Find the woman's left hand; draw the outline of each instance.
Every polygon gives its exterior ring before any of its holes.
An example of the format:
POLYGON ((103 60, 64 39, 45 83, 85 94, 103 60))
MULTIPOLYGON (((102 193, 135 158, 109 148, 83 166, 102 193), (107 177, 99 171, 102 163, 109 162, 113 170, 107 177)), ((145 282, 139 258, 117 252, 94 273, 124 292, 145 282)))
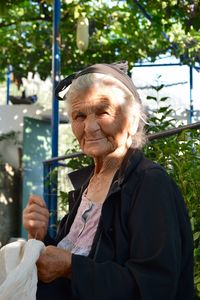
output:
POLYGON ((58 278, 63 277, 70 277, 71 271, 71 253, 63 249, 58 248, 54 246, 47 246, 43 252, 41 254, 36 264, 37 265, 38 275, 39 280, 40 280, 46 283, 50 282, 58 278))

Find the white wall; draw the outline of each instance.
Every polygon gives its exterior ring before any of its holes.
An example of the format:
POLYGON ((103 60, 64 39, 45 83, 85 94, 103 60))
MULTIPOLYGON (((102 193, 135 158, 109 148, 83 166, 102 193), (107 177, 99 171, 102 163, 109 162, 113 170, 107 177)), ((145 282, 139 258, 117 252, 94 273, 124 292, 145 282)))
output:
POLYGON ((23 121, 24 117, 30 117, 34 118, 41 119, 43 111, 40 109, 35 105, 1 105, 0 108, 0 134, 8 133, 9 132, 15 130, 13 131, 18 131, 22 132, 23 130, 23 121))
MULTIPOLYGON (((22 142, 23 136, 23 125, 24 117, 30 117, 38 119, 41 119, 42 115, 42 110, 37 107, 39 106, 33 105, 2 105, 0 108, 0 135, 8 133, 12 131, 20 132, 18 136, 20 142, 22 142)), ((15 142, 11 139, 7 139, 9 140, 0 141, 0 154, 3 160, 8 163, 15 168, 19 168, 20 165, 19 144, 15 144, 15 142)))

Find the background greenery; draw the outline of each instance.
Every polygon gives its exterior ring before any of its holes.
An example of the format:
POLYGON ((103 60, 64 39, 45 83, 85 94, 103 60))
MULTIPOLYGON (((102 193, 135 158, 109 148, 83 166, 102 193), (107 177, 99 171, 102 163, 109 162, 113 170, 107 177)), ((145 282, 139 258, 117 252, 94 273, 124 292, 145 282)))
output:
MULTIPOLYGON (((186 205, 187 205, 193 231, 194 245, 194 252, 195 264, 194 275, 196 299, 200 299, 200 205, 199 201, 200 195, 200 130, 186 130, 173 136, 152 141, 145 146, 144 151, 145 155, 152 160, 156 161, 166 169, 168 173, 175 181, 178 185, 184 198, 186 205)), ((150 126, 147 129, 147 133, 152 133, 166 130, 178 125, 176 120, 171 117, 173 110, 170 106, 165 106, 166 97, 160 98, 158 93, 157 97, 146 97, 149 99, 156 101, 158 109, 149 119, 150 126)), ((163 86, 159 87, 154 87, 158 92, 163 86)))
POLYGON ((146 146, 145 151, 147 157, 161 164, 168 172, 171 177, 175 180, 179 187, 187 205, 192 226, 194 241, 194 245, 195 269, 194 274, 196 294, 196 299, 200 299, 200 243, 200 205, 199 201, 200 193, 200 143, 199 145, 200 137, 200 130, 187 130, 177 135, 159 140, 152 141, 151 143, 146 146))

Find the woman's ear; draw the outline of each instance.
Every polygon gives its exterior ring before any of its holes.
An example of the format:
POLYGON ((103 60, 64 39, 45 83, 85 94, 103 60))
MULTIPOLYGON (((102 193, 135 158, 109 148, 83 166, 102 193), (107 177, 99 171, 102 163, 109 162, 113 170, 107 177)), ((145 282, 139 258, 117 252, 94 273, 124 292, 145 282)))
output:
POLYGON ((135 119, 131 118, 130 123, 128 134, 127 143, 127 144, 128 149, 131 145, 133 141, 132 137, 135 135, 138 129, 139 122, 139 118, 140 117, 136 116, 133 118, 135 119))
POLYGON ((138 129, 139 123, 139 115, 135 116, 134 116, 132 120, 131 118, 130 124, 129 133, 131 136, 135 135, 138 129))

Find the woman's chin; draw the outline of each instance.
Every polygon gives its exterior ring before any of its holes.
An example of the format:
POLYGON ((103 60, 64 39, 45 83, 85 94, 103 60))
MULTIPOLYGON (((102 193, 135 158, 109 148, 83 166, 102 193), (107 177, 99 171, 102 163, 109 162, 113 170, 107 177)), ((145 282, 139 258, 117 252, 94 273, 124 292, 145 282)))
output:
POLYGON ((86 146, 88 147, 84 147, 83 152, 87 155, 94 158, 100 157, 104 157, 110 153, 111 151, 107 149, 106 149, 103 147, 98 147, 92 146, 90 147, 86 146))

